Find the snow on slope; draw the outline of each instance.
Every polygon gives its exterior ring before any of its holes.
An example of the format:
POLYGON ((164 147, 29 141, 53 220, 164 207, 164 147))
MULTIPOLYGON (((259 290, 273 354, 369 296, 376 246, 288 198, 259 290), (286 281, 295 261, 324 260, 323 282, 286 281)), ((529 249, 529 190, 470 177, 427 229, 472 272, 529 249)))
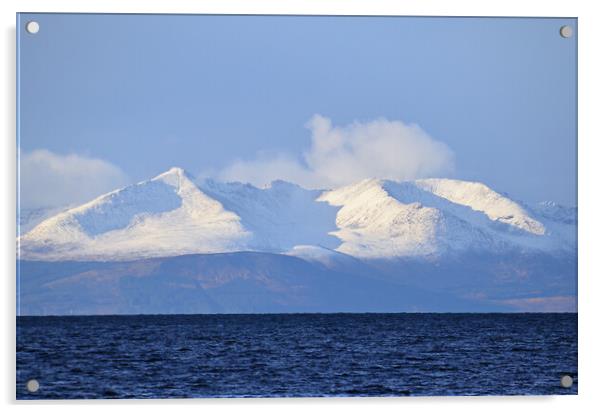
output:
POLYGON ((555 203, 547 201, 548 202, 541 202, 529 208, 533 211, 533 212, 550 221, 572 225, 577 224, 577 209, 573 207, 565 207, 555 203))
POLYGON ((209 180, 196 184, 182 169, 174 168, 155 178, 107 194, 79 207, 70 209, 44 221, 20 238, 20 257, 26 259, 55 260, 68 259, 117 260, 159 256, 253 250, 286 253, 316 261, 339 259, 337 252, 360 258, 378 258, 432 256, 465 251, 494 251, 556 250, 575 251, 576 211, 549 203, 532 207, 515 202, 482 184, 446 179, 432 179, 404 182, 371 179, 329 191, 308 190, 279 180, 262 189, 239 183, 220 183, 209 180))
POLYGON ((47 219, 60 213, 69 208, 70 207, 49 207, 33 208, 29 209, 21 208, 17 211, 17 227, 21 234, 24 234, 28 232, 40 223, 47 219))
POLYGON ((20 257, 29 259, 124 259, 157 256, 168 256, 202 252, 207 253, 246 249, 246 242, 250 234, 243 228, 237 215, 224 209, 220 203, 204 194, 180 168, 174 168, 150 180, 109 193, 79 207, 70 209, 43 222, 21 238, 20 257))
POLYGON ((517 203, 497 193, 482 183, 474 182, 470 182, 448 179, 425 179, 416 181, 415 185, 420 188, 457 204, 468 206, 474 210, 483 212, 492 220, 504 223, 536 235, 542 235, 546 232, 544 226, 536 220, 530 217, 524 209, 517 203))
POLYGON ((286 251, 298 245, 306 244, 321 245, 330 248, 336 248, 341 242, 336 238, 328 233, 336 229, 335 221, 338 208, 316 201, 322 191, 304 189, 297 185, 282 181, 274 181, 268 187, 260 189, 248 184, 234 183, 223 183, 207 180, 199 184, 203 191, 217 200, 227 209, 237 214, 246 229, 253 234, 249 242, 253 250, 276 252, 286 251))
POLYGON ((370 179, 325 193, 318 199, 341 208, 337 216, 338 230, 333 233, 344 242, 337 250, 356 257, 375 258, 439 255, 449 252, 470 250, 475 251, 524 250, 553 250, 570 248, 570 242, 553 234, 546 234, 544 224, 532 217, 518 204, 504 197, 482 184, 444 179, 421 180, 412 182, 396 182, 383 180, 370 179))
POLYGON ((546 229, 546 235, 556 240, 559 249, 570 250, 574 250, 577 243, 577 207, 567 207, 559 205, 553 202, 542 202, 532 206, 525 205, 525 207, 532 215, 537 216, 539 220, 543 223, 546 229))
MULTIPOLYGON (((469 225, 451 215, 447 217, 444 212, 434 207, 428 207, 419 202, 414 193, 410 199, 402 200, 391 195, 385 186, 392 186, 393 182, 370 179, 359 183, 324 193, 319 199, 341 208, 337 216, 338 229, 334 234, 344 242, 337 250, 353 256, 371 258, 425 255, 432 255, 441 251, 444 239, 442 235, 447 234, 455 240, 457 249, 471 247, 467 243, 473 242, 477 245, 483 245, 482 239, 486 235, 474 230, 469 225)), ((409 189, 414 190, 413 186, 404 184, 406 188, 391 188, 407 194, 409 189)))

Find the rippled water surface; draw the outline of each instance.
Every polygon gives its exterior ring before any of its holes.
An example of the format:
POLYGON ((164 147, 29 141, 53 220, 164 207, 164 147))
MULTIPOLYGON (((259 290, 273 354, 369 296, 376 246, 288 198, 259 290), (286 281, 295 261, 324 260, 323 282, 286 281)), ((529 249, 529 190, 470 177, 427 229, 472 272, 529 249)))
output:
POLYGON ((69 317, 17 317, 17 398, 143 398, 244 397, 355 396, 489 395, 494 394, 577 394, 577 314, 285 314, 279 315, 204 315, 69 317), (27 393, 26 382, 32 377, 41 383, 37 393, 27 393), (573 376, 574 384, 569 390, 560 387, 560 378, 567 374, 573 376))

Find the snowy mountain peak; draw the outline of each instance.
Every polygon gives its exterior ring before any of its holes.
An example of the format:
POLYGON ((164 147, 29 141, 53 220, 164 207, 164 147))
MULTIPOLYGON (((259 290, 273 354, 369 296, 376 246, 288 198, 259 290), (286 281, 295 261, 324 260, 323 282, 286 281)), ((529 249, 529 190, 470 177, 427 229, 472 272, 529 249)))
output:
POLYGON ((44 221, 20 238, 20 254, 22 258, 37 259, 124 259, 154 256, 169 256, 200 252, 218 252, 239 250, 249 234, 244 230, 237 215, 224 209, 221 203, 208 196, 197 187, 186 172, 179 168, 174 168, 154 178, 106 194, 76 208, 69 209, 44 221))
POLYGON ((337 250, 358 257, 389 257, 439 255, 450 252, 471 250, 478 251, 489 250, 526 249, 549 250, 573 248, 574 240, 567 227, 556 227, 557 231, 548 234, 542 219, 532 217, 524 207, 479 183, 445 179, 434 179, 398 182, 378 179, 367 179, 354 184, 323 193, 319 199, 340 208, 337 215, 337 230, 333 234, 343 241, 337 250))
POLYGON ((177 188, 184 184, 185 185, 189 183, 194 185, 193 181, 194 181, 193 177, 183 169, 178 167, 173 167, 168 170, 158 175, 149 181, 161 181, 166 183, 177 188))

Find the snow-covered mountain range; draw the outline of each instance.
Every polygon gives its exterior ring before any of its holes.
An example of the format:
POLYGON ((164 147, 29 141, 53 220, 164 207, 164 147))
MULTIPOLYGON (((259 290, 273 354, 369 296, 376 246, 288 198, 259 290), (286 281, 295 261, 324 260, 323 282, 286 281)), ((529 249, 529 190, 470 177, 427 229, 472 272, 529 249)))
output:
POLYGON ((23 223, 18 251, 21 259, 54 261, 67 260, 114 261, 158 257, 242 251, 282 253, 309 258, 340 253, 361 259, 430 258, 469 252, 563 253, 574 254, 576 249, 576 210, 551 203, 528 205, 496 192, 482 183, 445 179, 428 179, 403 182, 369 179, 344 187, 326 190, 308 190, 287 182, 276 181, 264 189, 240 183, 224 183, 208 180, 197 182, 181 168, 173 168, 152 179, 105 194, 83 205, 65 210, 44 220, 31 228, 23 223))
POLYGON ((406 182, 370 179, 340 188, 313 191, 279 180, 264 188, 238 183, 225 183, 208 180, 198 182, 181 169, 173 168, 155 178, 113 191, 78 207, 51 210, 21 211, 18 244, 18 314, 86 314, 299 312, 502 311, 576 311, 576 210, 551 203, 528 205, 505 196, 480 183, 445 179, 429 179, 406 182))
POLYGON ((264 189, 240 183, 222 183, 209 180, 197 183, 181 168, 173 168, 155 178, 108 193, 80 206, 68 209, 42 221, 19 238, 19 256, 24 259, 51 260, 128 260, 140 258, 174 256, 186 254, 249 251, 298 254, 319 249, 336 251, 359 258, 428 257, 463 251, 559 251, 570 252, 575 250, 576 210, 549 203, 531 206, 513 200, 480 183, 446 179, 428 179, 406 182, 369 179, 344 187, 325 191, 307 190, 288 182, 276 181, 264 189))

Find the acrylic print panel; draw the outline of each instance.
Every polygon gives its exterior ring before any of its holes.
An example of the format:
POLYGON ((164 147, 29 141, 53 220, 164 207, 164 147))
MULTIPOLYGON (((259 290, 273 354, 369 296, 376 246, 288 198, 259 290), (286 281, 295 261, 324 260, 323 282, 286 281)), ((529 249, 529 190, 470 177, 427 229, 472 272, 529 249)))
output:
POLYGON ((37 14, 18 14, 18 115, 17 398, 159 398, 333 396, 526 395, 577 394, 576 18, 474 18, 279 16, 37 14))

